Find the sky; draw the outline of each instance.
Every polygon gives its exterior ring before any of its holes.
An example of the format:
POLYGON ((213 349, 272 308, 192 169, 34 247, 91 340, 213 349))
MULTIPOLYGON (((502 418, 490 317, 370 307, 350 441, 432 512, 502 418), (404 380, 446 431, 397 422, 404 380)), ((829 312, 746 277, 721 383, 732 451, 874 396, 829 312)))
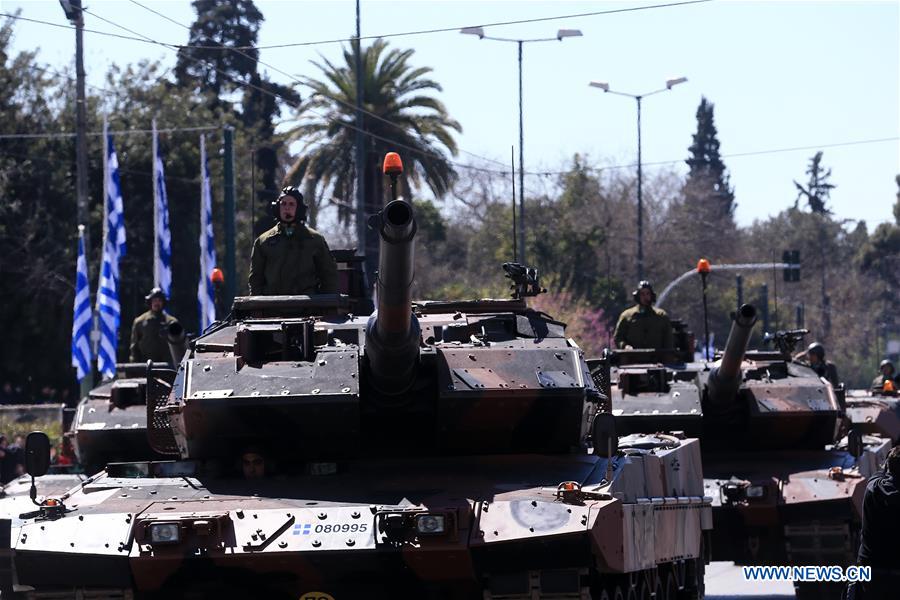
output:
MULTIPOLYGON (((686 174, 687 149, 696 130, 696 109, 703 95, 714 104, 718 136, 736 194, 738 224, 747 225, 791 207, 797 195, 793 179, 805 183, 808 161, 820 148, 835 185, 829 205, 838 218, 867 221, 870 232, 877 223, 891 220, 900 166, 900 2, 735 1, 723 0, 654 8, 668 2, 556 1, 362 1, 362 36, 445 29, 450 31, 388 37, 391 46, 415 49, 411 65, 433 67, 432 78, 444 87, 440 97, 464 131, 457 137, 460 162, 481 161, 472 154, 509 164, 510 146, 518 146, 518 78, 517 45, 459 34, 460 27, 484 25, 486 35, 519 39, 555 37, 558 29, 580 29, 584 36, 525 44, 523 66, 524 146, 526 173, 565 169, 575 153, 586 154, 599 166, 634 165, 637 152, 636 101, 588 86, 590 80, 608 81, 610 89, 638 95, 664 87, 668 78, 684 76, 688 82, 642 100, 642 156, 646 178, 662 167, 686 174), (621 12, 505 25, 492 24, 602 11, 621 12)), ((355 2, 339 0, 316 2, 256 0, 265 18, 258 37, 260 46, 343 39, 355 34, 355 2)), ((130 0, 86 0, 85 28, 127 34, 99 17, 165 43, 183 44, 195 15, 190 2, 182 0, 139 0, 182 26, 156 15, 130 0)), ((85 62, 89 85, 103 86, 108 66, 152 59, 174 67, 175 52, 157 45, 85 33, 85 62)), ((289 83, 299 76, 317 76, 312 60, 340 61, 341 43, 261 50, 261 68, 274 80, 289 83)), ((15 27, 14 50, 40 49, 38 60, 56 69, 73 71, 74 32, 20 20, 15 27)), ((64 25, 68 24, 57 0, 0 0, 0 12, 64 25)), ((548 178, 529 174, 525 189, 540 190, 548 178)))

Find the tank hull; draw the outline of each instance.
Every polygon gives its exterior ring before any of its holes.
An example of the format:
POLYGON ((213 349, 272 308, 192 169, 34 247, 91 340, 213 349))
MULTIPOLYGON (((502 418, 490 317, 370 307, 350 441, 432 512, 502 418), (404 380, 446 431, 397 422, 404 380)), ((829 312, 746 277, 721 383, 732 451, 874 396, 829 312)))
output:
POLYGON ((689 575, 703 569, 703 531, 712 525, 699 477, 686 476, 679 467, 699 464, 699 447, 695 440, 685 440, 679 447, 612 459, 612 484, 604 482, 608 461, 588 455, 521 455, 358 461, 341 464, 338 473, 327 475, 277 475, 258 480, 203 477, 119 477, 122 464, 73 491, 65 503, 71 513, 54 521, 24 523, 14 543, 17 584, 47 593, 63 589, 118 590, 140 596, 221 593, 239 589, 264 591, 271 597, 303 597, 312 592, 324 592, 335 598, 402 597, 529 597, 536 581, 546 597, 579 598, 602 585, 627 585, 670 573, 681 587, 690 586, 689 575), (440 514, 446 517, 446 534, 422 536, 407 526, 388 534, 394 515, 440 514), (152 543, 147 530, 151 523, 177 523, 182 533, 179 543, 152 543), (562 500, 556 494, 562 481, 579 481, 581 497, 562 500), (647 471, 661 474, 657 479, 643 476, 647 471))

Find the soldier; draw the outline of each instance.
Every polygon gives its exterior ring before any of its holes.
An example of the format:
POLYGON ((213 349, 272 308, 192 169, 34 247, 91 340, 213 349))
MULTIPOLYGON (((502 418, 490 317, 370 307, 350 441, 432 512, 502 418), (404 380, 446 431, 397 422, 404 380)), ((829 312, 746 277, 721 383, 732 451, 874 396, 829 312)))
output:
POLYGON ((895 369, 893 364, 888 358, 881 361, 879 368, 880 373, 872 380, 871 389, 874 391, 883 391, 887 381, 891 381, 891 386, 896 390, 898 386, 898 379, 895 375, 895 369))
POLYGON ((808 347, 805 356, 805 362, 815 371, 817 375, 826 379, 834 386, 838 386, 840 383, 836 367, 833 362, 825 360, 825 348, 820 342, 813 342, 808 347))
POLYGON ((306 209, 302 194, 293 186, 284 187, 278 199, 274 204, 277 211, 278 225, 258 236, 252 249, 249 276, 250 295, 293 295, 337 292, 337 266, 322 235, 305 225, 306 209))
POLYGON ((167 300, 165 293, 158 287, 154 287, 145 298, 149 310, 134 319, 131 336, 130 355, 130 362, 144 362, 148 360, 173 364, 173 360, 168 341, 168 329, 173 324, 178 323, 177 319, 163 311, 167 300))
POLYGON ((265 458, 260 449, 253 447, 248 447, 241 455, 241 466, 243 475, 245 479, 260 479, 266 476, 266 463, 265 458))
POLYGON ((849 597, 858 600, 884 600, 897 597, 897 587, 900 583, 900 563, 898 559, 897 542, 900 538, 900 446, 896 446, 889 453, 883 470, 874 474, 868 481, 863 500, 860 542, 857 561, 861 565, 866 565, 872 568, 871 581, 853 585, 849 597))
POLYGON ((648 348, 657 350, 674 348, 674 341, 671 323, 664 310, 651 306, 656 299, 656 295, 649 280, 640 281, 638 288, 634 290, 632 296, 637 305, 622 312, 618 320, 614 335, 615 344, 619 348, 627 349, 636 348, 648 348))

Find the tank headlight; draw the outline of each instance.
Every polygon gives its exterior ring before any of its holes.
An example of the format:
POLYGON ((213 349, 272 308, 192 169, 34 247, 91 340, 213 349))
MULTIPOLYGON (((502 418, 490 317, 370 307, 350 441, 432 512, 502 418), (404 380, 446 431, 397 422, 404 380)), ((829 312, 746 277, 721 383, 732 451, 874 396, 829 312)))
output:
POLYGON ((425 535, 441 534, 445 533, 445 515, 440 515, 425 514, 416 516, 416 528, 418 533, 425 535))
POLYGON ((746 496, 749 498, 761 498, 765 496, 765 486, 759 485, 749 485, 746 490, 746 496))
POLYGON ((152 544, 174 544, 180 542, 180 528, 178 523, 155 523, 148 526, 150 540, 152 544))

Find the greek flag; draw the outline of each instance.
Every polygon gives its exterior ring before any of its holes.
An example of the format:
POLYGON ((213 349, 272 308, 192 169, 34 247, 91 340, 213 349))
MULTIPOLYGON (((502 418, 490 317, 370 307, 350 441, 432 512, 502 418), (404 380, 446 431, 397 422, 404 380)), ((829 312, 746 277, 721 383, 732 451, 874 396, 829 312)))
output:
POLYGON ((102 264, 97 299, 97 307, 100 325, 100 341, 98 355, 98 368, 104 378, 114 378, 117 353, 117 340, 120 321, 120 307, 118 295, 119 261, 126 253, 123 205, 117 160, 111 135, 105 134, 106 153, 104 192, 105 231, 102 264))
POLYGON ((71 348, 72 352, 72 365, 76 368, 77 378, 80 382, 90 373, 91 365, 91 351, 89 337, 91 327, 92 313, 90 303, 90 295, 83 237, 84 225, 78 225, 79 234, 77 262, 71 348))
POLYGON ((216 317, 214 289, 211 278, 212 271, 216 266, 216 258, 213 234, 212 213, 212 201, 209 168, 206 152, 205 141, 205 136, 201 136, 200 143, 200 157, 202 173, 201 182, 200 233, 199 239, 200 249, 200 274, 198 288, 198 300, 200 331, 202 332, 214 322, 216 317))
POLYGON ((171 297, 170 291, 172 275, 171 268, 171 235, 169 227, 169 219, 164 174, 164 166, 160 149, 158 143, 158 137, 155 119, 152 128, 153 134, 154 174, 153 187, 155 202, 155 230, 156 244, 155 248, 154 277, 155 284, 162 289, 167 298, 171 297))

